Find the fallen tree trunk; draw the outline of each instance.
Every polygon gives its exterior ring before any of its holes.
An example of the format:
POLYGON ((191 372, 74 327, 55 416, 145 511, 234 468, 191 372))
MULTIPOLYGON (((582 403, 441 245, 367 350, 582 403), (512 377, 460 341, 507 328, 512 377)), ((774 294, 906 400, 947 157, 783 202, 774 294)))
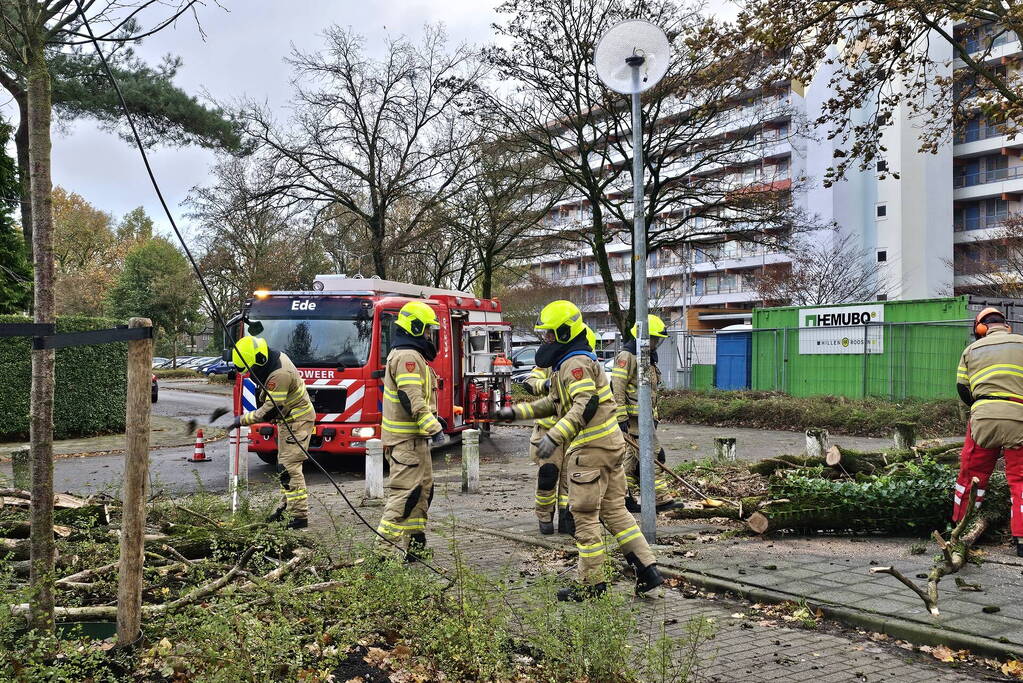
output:
POLYGON ((961 444, 924 449, 894 451, 883 453, 861 452, 832 445, 823 457, 794 455, 783 455, 765 459, 750 465, 749 471, 765 476, 769 476, 781 470, 820 467, 834 468, 836 473, 859 474, 874 474, 885 468, 898 463, 918 461, 921 456, 927 456, 936 462, 947 464, 958 464, 961 444))

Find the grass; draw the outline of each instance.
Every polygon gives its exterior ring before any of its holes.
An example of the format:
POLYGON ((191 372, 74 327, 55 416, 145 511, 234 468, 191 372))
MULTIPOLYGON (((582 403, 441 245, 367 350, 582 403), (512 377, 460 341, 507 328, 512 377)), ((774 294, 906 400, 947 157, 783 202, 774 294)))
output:
MULTIPOLYGON (((384 680, 393 672, 399 680, 603 681, 625 683, 641 680, 684 682, 697 672, 699 646, 715 635, 706 620, 689 625, 681 638, 661 636, 643 643, 637 635, 637 612, 628 599, 617 592, 583 605, 557 603, 554 576, 530 584, 518 577, 496 577, 474 570, 465 561, 456 541, 451 541, 452 562, 443 578, 394 559, 378 558, 356 541, 352 528, 340 527, 322 537, 258 523, 275 502, 269 499, 248 501, 232 520, 221 497, 201 494, 184 499, 155 501, 150 507, 148 525, 172 536, 168 544, 182 548, 189 543, 207 548, 193 566, 154 565, 147 555, 144 603, 167 602, 218 576, 236 560, 241 548, 259 545, 247 569, 257 576, 273 568, 297 546, 307 546, 315 572, 303 569, 249 591, 225 589, 183 609, 146 618, 138 648, 122 650, 79 633, 58 638, 24 630, 24 623, 0 609, 0 667, 13 681, 186 681, 303 681, 384 680), (303 587, 333 581, 329 590, 303 592, 303 587)), ((117 540, 107 527, 81 523, 68 538, 59 540, 61 558, 72 558, 73 566, 61 566, 60 574, 104 564, 117 554, 117 540)), ((107 604, 116 596, 116 574, 110 573, 87 590, 59 591, 60 605, 107 604)), ((0 557, 0 592, 12 603, 26 602, 29 588, 0 557)))
POLYGON ((763 392, 683 391, 663 393, 659 402, 660 419, 666 422, 801 431, 814 427, 838 434, 881 437, 890 436, 895 424, 901 422, 916 422, 919 437, 946 436, 965 432, 965 423, 960 414, 958 401, 949 399, 925 401, 892 402, 879 399, 850 399, 830 396, 808 397, 794 397, 779 393, 763 392))

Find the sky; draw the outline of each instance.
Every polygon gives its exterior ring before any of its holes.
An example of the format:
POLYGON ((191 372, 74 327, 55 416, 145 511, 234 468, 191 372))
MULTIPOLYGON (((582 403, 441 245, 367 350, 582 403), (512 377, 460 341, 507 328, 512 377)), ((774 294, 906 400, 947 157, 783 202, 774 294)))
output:
MULTIPOLYGON (((197 11, 205 37, 200 35, 194 20, 184 20, 140 44, 137 54, 154 65, 166 54, 180 55, 184 63, 175 82, 189 93, 229 105, 245 98, 267 103, 285 117, 291 91, 291 70, 285 60, 294 46, 305 52, 322 46, 321 31, 330 24, 350 26, 366 37, 369 44, 387 34, 419 37, 425 23, 444 22, 453 44, 461 42, 480 43, 488 40, 497 0, 220 0, 220 8, 211 2, 197 11)), ((141 204, 155 221, 159 232, 169 233, 169 225, 150 184, 136 148, 115 135, 99 130, 95 124, 84 120, 65 130, 55 130, 53 140, 53 182, 79 194, 98 208, 119 217, 141 204)), ((181 227, 187 229, 186 209, 181 206, 191 188, 209 182, 208 170, 216 158, 213 152, 192 147, 148 149, 159 183, 181 227)), ((18 114, 8 106, 3 109, 7 116, 18 114)))
MULTIPOLYGON (((184 63, 175 82, 187 92, 228 106, 245 98, 267 103, 282 118, 286 118, 291 91, 291 68, 285 61, 293 47, 310 52, 324 44, 320 35, 326 26, 333 24, 350 27, 366 37, 368 46, 389 34, 418 37, 426 23, 444 23, 452 43, 482 44, 490 41, 499 0, 218 0, 207 0, 198 12, 202 35, 193 20, 184 20, 139 44, 137 54, 153 65, 169 53, 181 57, 184 63)), ((134 146, 84 120, 53 132, 53 182, 80 195, 95 206, 118 217, 141 205, 156 222, 158 231, 166 234, 171 231, 134 146)), ((190 232, 183 203, 192 187, 207 184, 215 153, 192 147, 153 147, 148 152, 162 189, 181 228, 190 232)), ((17 115, 16 109, 0 101, 0 109, 12 121, 17 115)), ((728 0, 710 0, 708 10, 719 13, 728 0)))

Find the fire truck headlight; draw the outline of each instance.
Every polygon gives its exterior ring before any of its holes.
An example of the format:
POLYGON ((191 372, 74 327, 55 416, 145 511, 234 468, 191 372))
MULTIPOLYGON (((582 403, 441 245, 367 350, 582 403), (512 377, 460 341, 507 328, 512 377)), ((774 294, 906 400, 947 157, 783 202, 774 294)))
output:
POLYGON ((352 436, 356 438, 371 438, 375 436, 375 428, 371 427, 357 427, 352 430, 352 436))

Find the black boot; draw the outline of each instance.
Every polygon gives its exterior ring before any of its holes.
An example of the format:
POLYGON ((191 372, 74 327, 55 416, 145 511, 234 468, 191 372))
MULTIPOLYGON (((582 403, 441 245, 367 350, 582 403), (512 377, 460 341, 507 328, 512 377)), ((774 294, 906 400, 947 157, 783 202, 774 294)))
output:
POLYGON ((563 602, 573 601, 580 602, 599 597, 606 593, 608 589, 606 581, 592 585, 585 585, 577 583, 565 588, 559 589, 557 595, 558 601, 563 602))
POLYGON ((668 501, 656 504, 656 511, 659 512, 665 511, 681 507, 682 504, 678 501, 673 499, 668 501))
POLYGON ((558 533, 574 536, 575 528, 574 516, 572 514, 567 508, 563 508, 559 510, 558 523, 558 533))
POLYGON ((308 527, 308 517, 293 517, 285 526, 285 528, 290 529, 302 529, 308 527))
POLYGON ((282 520, 284 515, 287 510, 286 504, 281 504, 272 514, 267 517, 266 521, 269 523, 274 523, 278 522, 282 520))
POLYGON ((656 564, 653 563, 645 567, 637 568, 636 594, 646 593, 656 588, 664 583, 664 579, 658 570, 656 564))
POLYGON ((1018 557, 1023 557, 1023 539, 1019 538, 1015 538, 1016 546, 1016 553, 1018 557))
POLYGON ((550 535, 554 533, 554 527, 553 520, 549 521, 539 521, 539 530, 542 535, 550 535))
POLYGON ((405 562, 409 563, 419 561, 425 559, 427 551, 427 545, 425 533, 418 532, 410 535, 410 539, 408 549, 405 556, 405 562))
POLYGON ((625 505, 627 510, 632 513, 636 513, 641 512, 641 507, 634 497, 627 495, 625 499, 625 505))

